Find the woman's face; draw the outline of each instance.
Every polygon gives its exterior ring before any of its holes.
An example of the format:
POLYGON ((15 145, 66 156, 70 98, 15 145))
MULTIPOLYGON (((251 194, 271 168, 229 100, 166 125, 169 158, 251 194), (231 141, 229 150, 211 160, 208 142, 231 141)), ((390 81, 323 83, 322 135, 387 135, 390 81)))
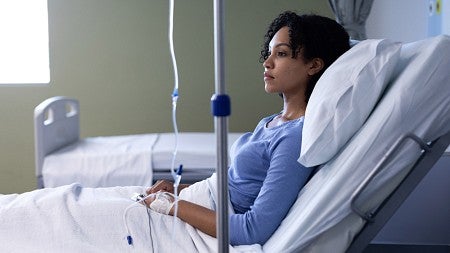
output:
POLYGON ((285 96, 289 96, 291 94, 304 94, 308 81, 310 77, 308 71, 310 67, 310 63, 306 63, 302 56, 302 51, 298 53, 296 58, 292 58, 292 50, 290 46, 289 30, 288 27, 282 27, 273 37, 269 44, 269 57, 264 61, 263 65, 265 70, 264 73, 265 91, 269 93, 281 93, 285 96))

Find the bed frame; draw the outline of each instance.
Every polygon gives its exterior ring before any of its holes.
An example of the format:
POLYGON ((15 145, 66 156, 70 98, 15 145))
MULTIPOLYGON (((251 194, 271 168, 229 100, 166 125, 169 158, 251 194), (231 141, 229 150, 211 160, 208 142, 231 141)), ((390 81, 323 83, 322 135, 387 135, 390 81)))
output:
POLYGON ((394 215, 396 211, 407 198, 440 158, 450 144, 450 132, 431 143, 426 143, 414 134, 407 134, 399 139, 396 143, 388 152, 384 158, 378 164, 372 172, 362 183, 354 194, 351 201, 351 206, 353 211, 366 221, 365 225, 355 237, 346 252, 349 253, 361 253, 366 248, 392 216, 394 215), (414 141, 422 148, 422 154, 411 170, 393 192, 374 210, 367 212, 362 212, 356 203, 359 197, 362 193, 370 184, 375 176, 384 169, 386 169, 384 165, 387 164, 390 159, 399 148, 407 141, 414 141))

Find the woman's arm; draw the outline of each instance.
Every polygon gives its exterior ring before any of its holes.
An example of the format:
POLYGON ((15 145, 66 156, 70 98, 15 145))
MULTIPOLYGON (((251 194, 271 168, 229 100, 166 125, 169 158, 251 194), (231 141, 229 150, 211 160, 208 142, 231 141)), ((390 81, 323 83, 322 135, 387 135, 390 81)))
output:
MULTIPOLYGON (((178 200, 178 206, 177 217, 196 228, 205 233, 211 236, 216 237, 216 212, 212 210, 196 204, 183 200, 178 200)), ((174 215, 175 207, 172 207, 169 213, 170 215, 174 215)))
MULTIPOLYGON (((205 233, 211 236, 216 237, 216 213, 212 210, 196 204, 183 200, 179 200, 178 203, 177 217, 196 228, 205 233)), ((150 188, 146 190, 147 194, 153 194, 162 191, 173 193, 174 192, 173 183, 169 181, 165 180, 159 180, 150 188)), ((180 184, 179 187, 178 192, 185 188, 191 186, 188 184, 180 184)), ((153 198, 149 198, 144 201, 148 207, 154 200, 153 198)), ((175 211, 175 207, 172 207, 168 213, 173 216, 175 211)))

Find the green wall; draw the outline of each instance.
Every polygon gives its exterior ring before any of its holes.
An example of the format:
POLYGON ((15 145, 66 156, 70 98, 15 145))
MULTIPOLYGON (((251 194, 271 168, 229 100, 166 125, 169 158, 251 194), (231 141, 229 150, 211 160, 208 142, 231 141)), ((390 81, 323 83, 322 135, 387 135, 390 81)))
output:
MULTIPOLYGON (((24 192, 35 189, 33 118, 34 107, 47 98, 58 95, 62 95, 76 98, 80 101, 81 137, 131 134, 172 131, 171 118, 171 94, 173 87, 173 76, 167 36, 169 0, 48 0, 50 47, 51 83, 45 86, 0 87, 0 115, 2 122, 0 129, 0 193, 24 192)), ((275 95, 269 95, 264 92, 262 75, 263 69, 259 60, 260 47, 267 24, 284 9, 333 16, 326 0, 233 0, 225 3, 226 47, 226 74, 227 92, 232 98, 232 114, 229 120, 229 131, 251 131, 260 118, 281 109, 281 100, 275 95)), ((179 131, 213 131, 213 120, 210 114, 210 97, 214 93, 213 18, 213 1, 199 0, 181 0, 175 2, 174 40, 179 69, 180 81, 178 109, 179 131)))

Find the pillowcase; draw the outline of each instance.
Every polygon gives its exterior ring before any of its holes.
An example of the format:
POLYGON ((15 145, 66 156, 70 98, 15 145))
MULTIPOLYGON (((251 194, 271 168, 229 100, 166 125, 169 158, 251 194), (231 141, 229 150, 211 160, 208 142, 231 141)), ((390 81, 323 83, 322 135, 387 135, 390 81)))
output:
POLYGON ((379 40, 365 40, 358 43, 335 61, 323 74, 317 83, 310 98, 306 109, 302 137, 301 152, 298 161, 306 167, 311 167, 325 163, 333 157, 361 127, 373 109, 391 78, 400 56, 401 44, 385 39, 379 40))

